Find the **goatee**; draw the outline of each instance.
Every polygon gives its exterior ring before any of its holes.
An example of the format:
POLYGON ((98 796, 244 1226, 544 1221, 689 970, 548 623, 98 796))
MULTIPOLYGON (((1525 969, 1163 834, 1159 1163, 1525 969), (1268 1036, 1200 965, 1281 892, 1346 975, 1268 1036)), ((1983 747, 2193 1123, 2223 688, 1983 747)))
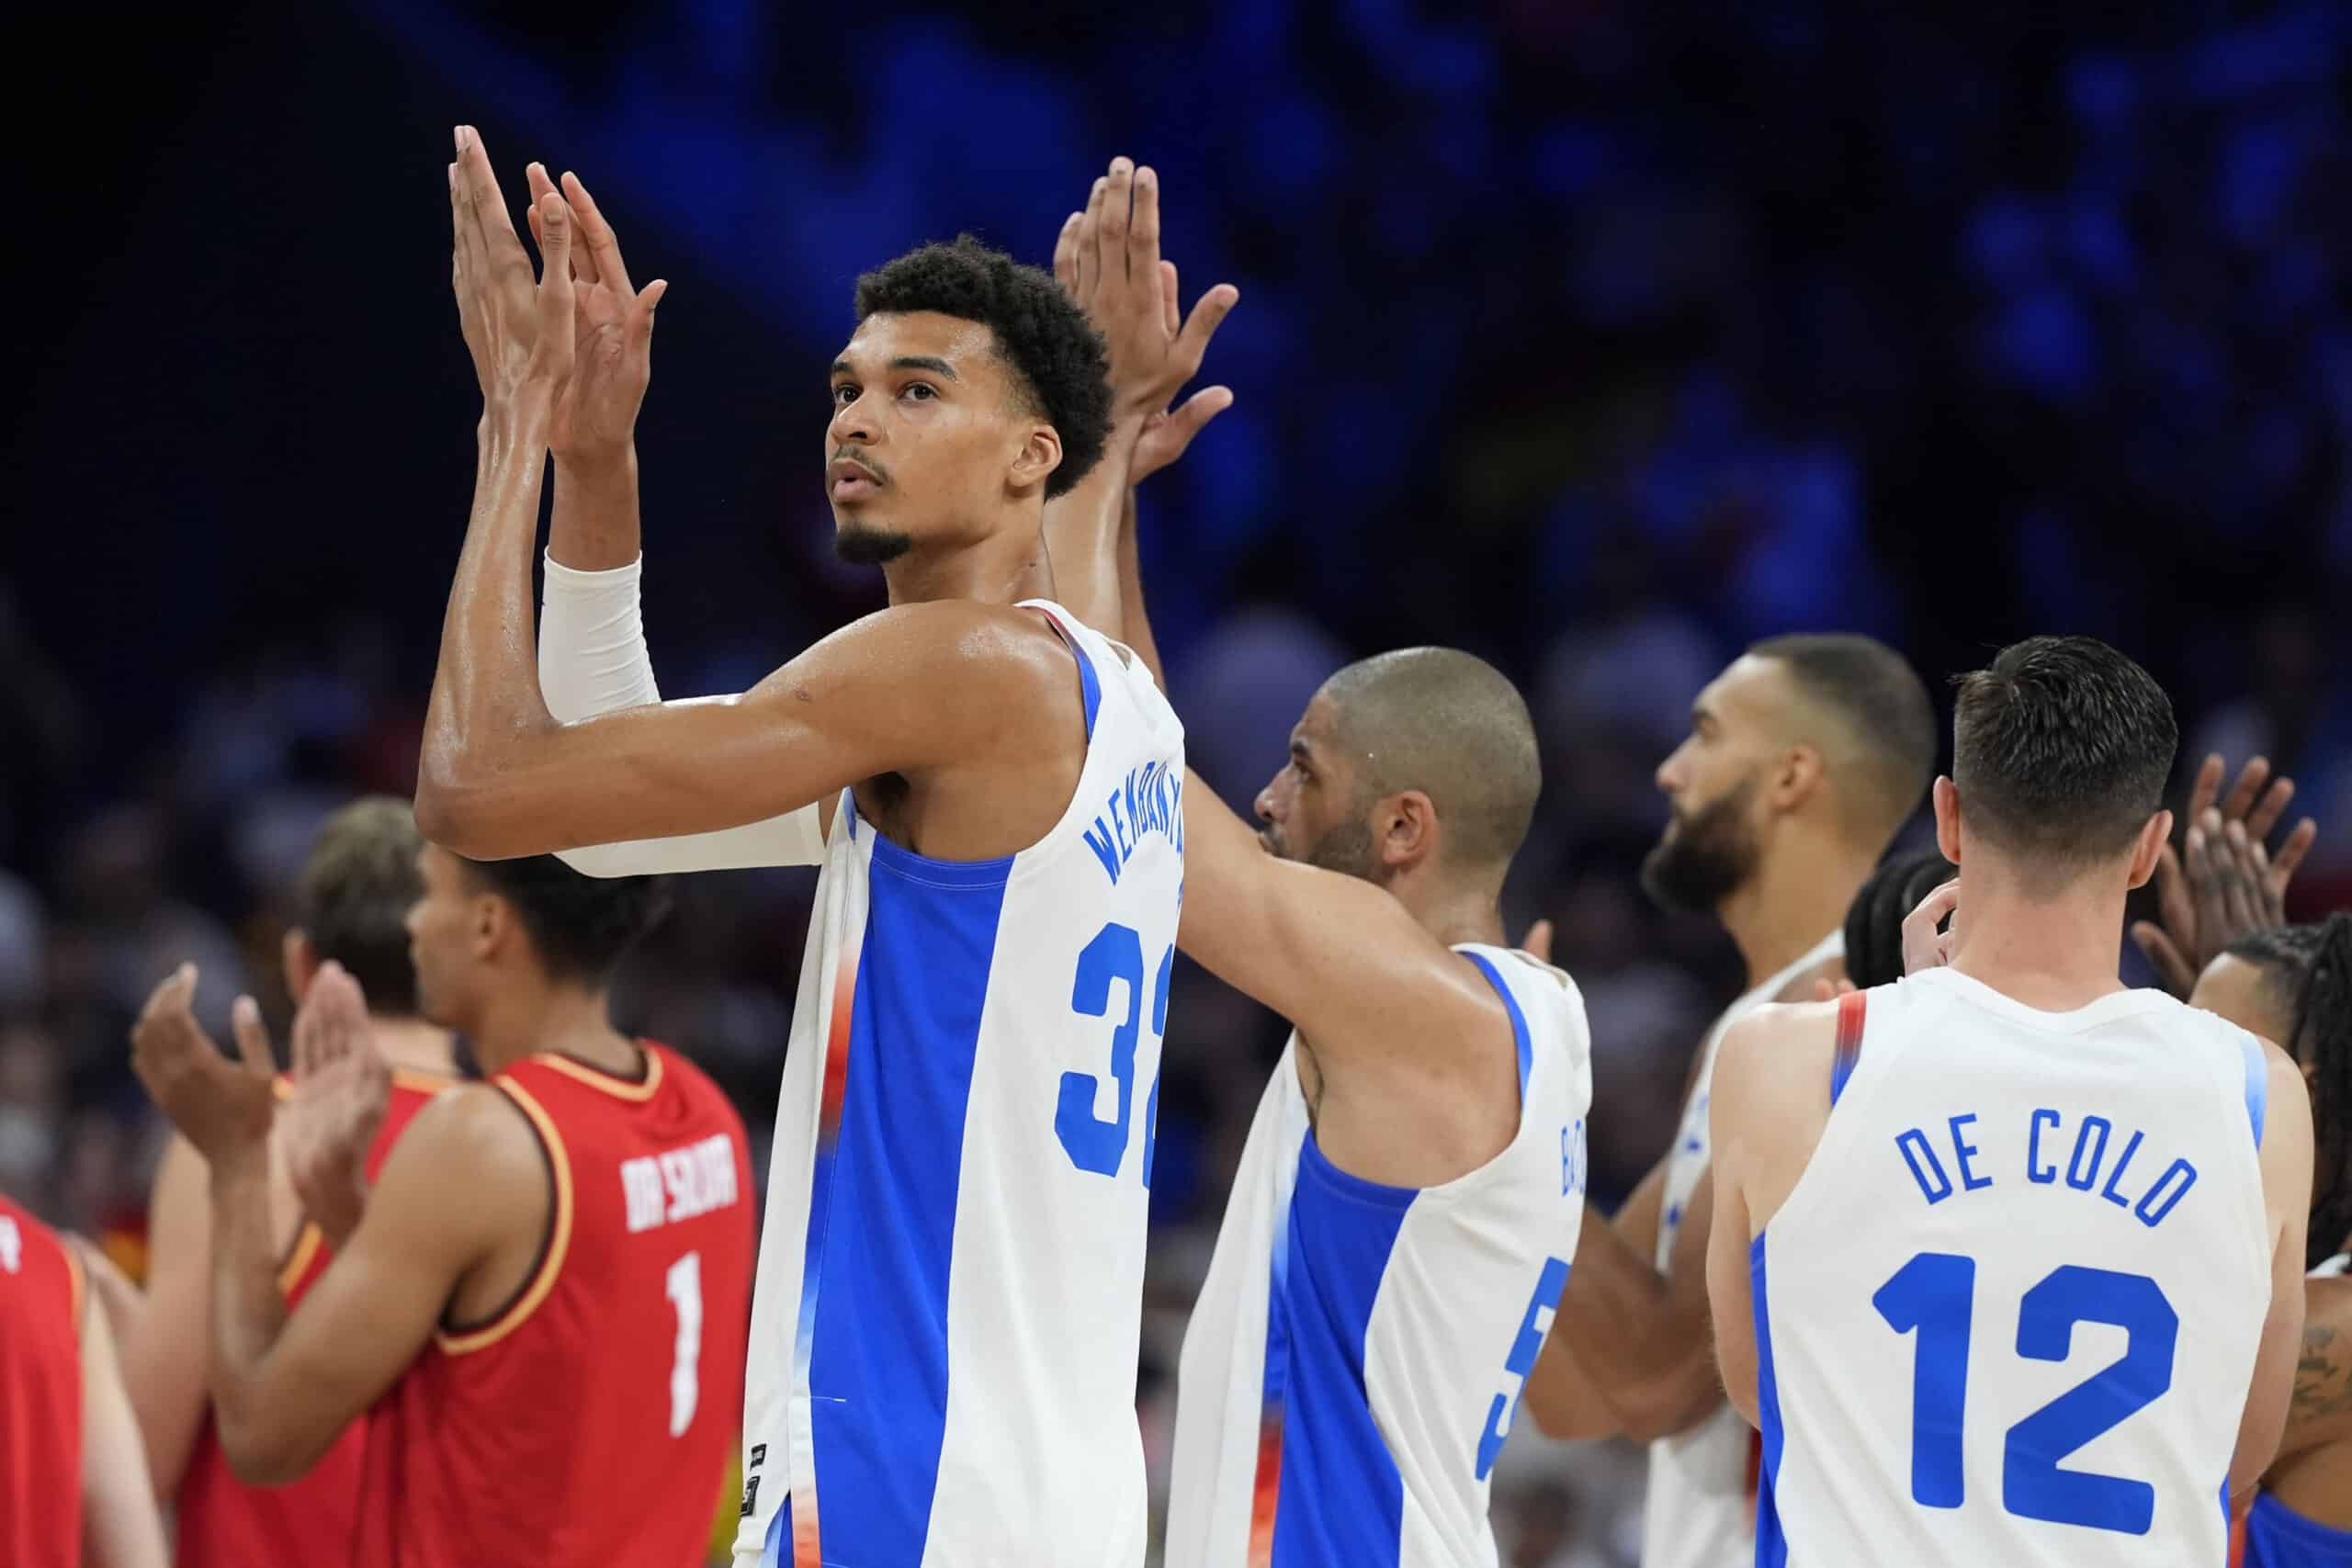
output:
POLYGON ((850 523, 837 528, 834 544, 837 558, 846 563, 855 565, 882 565, 900 558, 911 548, 911 537, 904 533, 850 523))
POLYGON ((1747 819, 1757 780, 1751 775, 1684 819, 1649 852, 1641 867, 1640 880, 1645 893, 1661 908, 1672 911, 1712 914, 1753 876, 1761 851, 1747 819))

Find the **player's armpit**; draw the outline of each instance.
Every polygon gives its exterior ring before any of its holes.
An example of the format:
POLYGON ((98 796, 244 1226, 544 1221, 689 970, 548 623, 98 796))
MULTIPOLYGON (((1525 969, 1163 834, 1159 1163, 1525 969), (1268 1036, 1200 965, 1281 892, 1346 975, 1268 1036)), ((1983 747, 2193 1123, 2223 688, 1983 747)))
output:
POLYGON ((237 1475, 254 1484, 283 1484, 306 1473, 349 1423, 366 1412, 426 1348, 445 1308, 473 1269, 510 1254, 535 1250, 548 1221, 551 1194, 544 1157, 523 1114, 492 1087, 472 1086, 445 1093, 423 1110, 400 1139, 379 1175, 358 1228, 253 1365, 236 1371, 215 1364, 215 1405, 221 1444, 237 1475))
POLYGON ((741 696, 671 702, 620 710, 571 725, 462 720, 463 701, 436 699, 420 768, 416 808, 420 827, 434 842, 475 859, 506 858, 639 840, 706 833, 788 814, 881 773, 908 773, 1044 748, 1053 739, 1046 728, 1078 701, 1067 649, 1039 617, 1007 607, 956 601, 892 606, 834 632, 741 696))
POLYGON ((164 1568, 167 1559, 164 1536, 137 1421, 121 1379, 109 1324, 104 1313, 85 1306, 82 1342, 83 1383, 82 1472, 85 1563, 93 1568, 164 1568))
POLYGON ((2273 1226, 2271 1298, 2230 1470, 2230 1486, 2233 1497, 2255 1487, 2278 1450, 2295 1391, 2297 1366, 2301 1352, 2305 1299, 2303 1269, 2312 1159, 2312 1134, 2308 1092, 2300 1069, 2276 1044, 2262 1043, 2268 1066, 2260 1159, 2266 1206, 2273 1226))
POLYGON ((1510 1018, 1500 997, 1480 974, 1420 926, 1396 899, 1367 881, 1275 857, 1196 773, 1189 775, 1184 792, 1186 879, 1178 942, 1182 950, 1220 978, 1277 1011, 1310 1039, 1327 1077, 1368 1066, 1395 1066, 1420 1076, 1474 1073, 1476 1042, 1507 1053, 1513 1049, 1510 1018))
POLYGON ((2326 1444, 2352 1439, 2352 1277, 2308 1280, 2303 1286, 2305 1314, 2290 1409, 2278 1453, 2281 1459, 2326 1444))

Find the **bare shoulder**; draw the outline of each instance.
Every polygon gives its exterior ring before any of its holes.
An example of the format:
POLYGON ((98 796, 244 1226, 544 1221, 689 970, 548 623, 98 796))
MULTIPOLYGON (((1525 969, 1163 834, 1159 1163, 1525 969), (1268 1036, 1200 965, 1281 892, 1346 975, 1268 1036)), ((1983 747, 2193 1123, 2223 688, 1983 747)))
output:
POLYGON ((1717 1076, 1730 1071, 1777 1077, 1790 1066, 1792 1053, 1802 1055, 1811 1046, 1825 1055, 1834 1044, 1839 1005, 1837 1001, 1768 1002, 1735 1022, 1726 1032, 1718 1048, 1717 1076))
POLYGON ((477 1081, 445 1089, 421 1109, 394 1145, 383 1173, 388 1185, 401 1175, 478 1190, 487 1185, 526 1182, 535 1187, 544 1183, 545 1164, 540 1139, 526 1114, 514 1100, 490 1083, 477 1081))

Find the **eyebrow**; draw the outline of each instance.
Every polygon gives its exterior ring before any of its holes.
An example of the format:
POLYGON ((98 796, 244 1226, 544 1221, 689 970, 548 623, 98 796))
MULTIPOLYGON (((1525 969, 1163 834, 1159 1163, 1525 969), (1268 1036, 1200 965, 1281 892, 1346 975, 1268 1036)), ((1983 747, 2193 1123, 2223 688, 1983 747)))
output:
MULTIPOLYGON (((952 381, 960 381, 960 377, 949 363, 939 357, 928 355, 903 355, 889 361, 888 367, 892 369, 930 371, 952 381)), ((830 373, 836 376, 854 374, 854 368, 846 359, 838 359, 832 363, 830 373)))

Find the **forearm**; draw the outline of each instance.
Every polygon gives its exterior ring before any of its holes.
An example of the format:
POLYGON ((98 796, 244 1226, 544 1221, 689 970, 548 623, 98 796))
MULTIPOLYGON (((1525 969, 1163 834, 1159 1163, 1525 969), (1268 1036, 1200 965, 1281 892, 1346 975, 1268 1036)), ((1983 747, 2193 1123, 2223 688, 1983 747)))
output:
POLYGON ((1131 486, 1125 492, 1117 546, 1117 560, 1123 628, 1122 639, 1141 658, 1157 683, 1166 690, 1164 671, 1147 615, 1139 569, 1138 511, 1136 490, 1131 486))
POLYGON ((1122 499, 1129 491, 1127 478, 1137 424, 1123 421, 1112 428, 1102 460, 1078 485, 1046 507, 1045 529, 1057 600, 1081 622, 1116 640, 1124 640, 1118 558, 1122 499))
POLYGON ((463 797, 469 782, 499 773, 515 741, 555 726, 540 693, 536 666, 530 565, 546 459, 547 411, 527 408, 505 414, 486 414, 481 422, 476 493, 447 610, 420 764, 417 805, 420 820, 429 820, 463 797))
POLYGON ((218 1158, 212 1165, 210 1189, 212 1233, 211 1334, 209 1387, 221 1438, 233 1459, 270 1405, 262 1375, 266 1359, 285 1323, 288 1312, 278 1284, 268 1189, 268 1159, 265 1145, 218 1158))
POLYGON ((628 566, 640 552, 640 509, 637 457, 633 444, 616 453, 597 458, 558 457, 555 462, 548 546, 548 558, 578 571, 602 571, 628 566))
MULTIPOLYGON (((1571 1276, 1538 1374, 1557 1421, 1589 1424, 1591 1401, 1598 1400, 1613 1418, 1608 1429, 1642 1441, 1669 1436, 1702 1417, 1722 1401, 1713 1364, 1703 1292, 1694 1317, 1686 1297, 1645 1261, 1597 1210, 1588 1209, 1571 1276)), ((1538 1384, 1531 1380, 1531 1402, 1538 1384)))

